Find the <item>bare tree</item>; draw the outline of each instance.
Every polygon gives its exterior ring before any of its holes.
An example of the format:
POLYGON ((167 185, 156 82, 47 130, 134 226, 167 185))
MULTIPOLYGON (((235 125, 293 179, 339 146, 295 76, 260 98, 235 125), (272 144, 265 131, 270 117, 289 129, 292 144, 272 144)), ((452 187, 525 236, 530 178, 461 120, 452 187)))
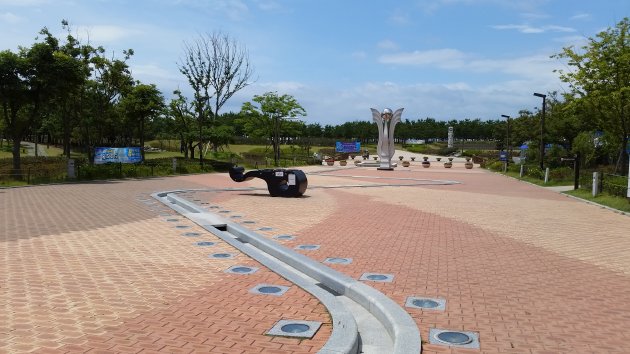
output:
POLYGON ((224 104, 237 92, 250 84, 253 73, 253 68, 250 63, 247 50, 226 34, 216 32, 212 34, 201 35, 194 43, 184 43, 184 55, 178 64, 179 70, 187 79, 194 93, 192 101, 199 129, 200 164, 203 164, 202 148, 204 140, 208 140, 214 152, 218 147, 216 134, 204 134, 204 129, 207 123, 209 129, 216 128, 219 111, 224 104))

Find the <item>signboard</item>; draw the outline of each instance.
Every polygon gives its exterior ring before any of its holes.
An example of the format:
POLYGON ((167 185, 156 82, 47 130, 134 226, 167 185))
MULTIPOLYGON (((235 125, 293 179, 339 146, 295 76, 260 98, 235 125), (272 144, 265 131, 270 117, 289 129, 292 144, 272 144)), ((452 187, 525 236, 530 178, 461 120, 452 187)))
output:
POLYGON ((499 154, 499 160, 502 161, 507 161, 507 152, 503 151, 502 150, 499 154))
POLYGON ((102 147, 95 148, 94 161, 95 164, 120 163, 135 163, 142 162, 142 157, 140 147, 126 147, 122 148, 102 147))
POLYGON ((359 152, 361 149, 360 142, 338 142, 340 141, 336 142, 336 152, 344 153, 359 152))
POLYGON ((626 151, 629 155, 630 153, 630 138, 628 138, 627 141, 626 151))

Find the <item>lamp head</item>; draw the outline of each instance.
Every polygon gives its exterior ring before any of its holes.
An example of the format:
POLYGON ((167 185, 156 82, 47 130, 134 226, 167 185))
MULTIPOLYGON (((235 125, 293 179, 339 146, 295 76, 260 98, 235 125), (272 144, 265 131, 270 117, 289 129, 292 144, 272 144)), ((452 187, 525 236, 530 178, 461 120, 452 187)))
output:
POLYGON ((535 93, 532 95, 539 97, 544 98, 542 99, 546 98, 546 95, 539 93, 535 93))

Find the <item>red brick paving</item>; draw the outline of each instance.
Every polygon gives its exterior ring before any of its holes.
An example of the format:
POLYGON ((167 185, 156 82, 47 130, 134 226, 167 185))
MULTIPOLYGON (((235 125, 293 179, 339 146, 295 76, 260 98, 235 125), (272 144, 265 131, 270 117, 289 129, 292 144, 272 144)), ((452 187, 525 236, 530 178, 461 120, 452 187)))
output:
MULTIPOLYGON (((321 244, 320 250, 300 252, 320 261, 328 257, 352 257, 352 264, 331 266, 357 279, 364 271, 394 274, 393 283, 367 282, 403 306, 408 295, 446 298, 446 311, 407 309, 421 329, 424 353, 456 352, 611 353, 629 352, 630 296, 630 239, 630 218, 584 204, 543 189, 480 170, 415 167, 388 172, 365 169, 317 169, 340 175, 459 180, 461 185, 330 189, 310 188, 303 199, 269 198, 266 191, 196 192, 188 195, 232 211, 223 216, 242 215, 242 220, 256 220, 249 228, 273 227, 262 235, 294 234, 296 240, 280 242, 290 247, 306 243, 321 244), (426 344, 431 327, 479 332, 481 350, 470 350, 426 344)), ((0 310, 0 353, 36 352, 41 353, 192 353, 313 353, 323 346, 331 332, 330 317, 319 301, 242 254, 231 260, 211 260, 206 255, 216 252, 238 252, 186 220, 168 224, 162 206, 141 201, 154 191, 265 185, 260 179, 237 185, 223 174, 158 179, 4 189, 0 195, 0 310), (311 341, 263 335, 277 320, 284 318, 313 320, 325 323, 311 341), (262 282, 292 287, 283 297, 249 294, 249 289, 262 282), (222 271, 235 264, 261 267, 254 275, 227 274, 222 271), (219 242, 213 247, 197 247, 192 244, 202 239, 219 242), (196 239, 180 235, 189 231, 204 233, 196 239), (192 226, 184 230, 174 229, 179 224, 192 226)), ((408 181, 308 175, 310 187, 338 184, 408 183, 408 181)))

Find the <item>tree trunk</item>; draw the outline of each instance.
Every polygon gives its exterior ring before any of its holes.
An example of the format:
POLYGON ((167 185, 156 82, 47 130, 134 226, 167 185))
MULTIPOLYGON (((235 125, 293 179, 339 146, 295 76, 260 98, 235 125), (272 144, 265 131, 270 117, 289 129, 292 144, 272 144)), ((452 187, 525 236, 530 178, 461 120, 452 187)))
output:
POLYGON ((142 160, 143 162, 145 159, 144 138, 144 119, 142 119, 140 126, 140 144, 142 160))
POLYGON ((70 129, 69 124, 64 124, 63 137, 63 154, 68 158, 70 158, 70 129))
POLYGON ((190 159, 193 160, 195 159, 195 149, 192 141, 188 143, 188 149, 190 152, 190 159))
POLYGON ((22 178, 21 164, 20 151, 21 145, 20 147, 21 137, 15 133, 13 136, 12 157, 12 163, 13 167, 12 172, 12 176, 17 180, 21 180, 22 178))

